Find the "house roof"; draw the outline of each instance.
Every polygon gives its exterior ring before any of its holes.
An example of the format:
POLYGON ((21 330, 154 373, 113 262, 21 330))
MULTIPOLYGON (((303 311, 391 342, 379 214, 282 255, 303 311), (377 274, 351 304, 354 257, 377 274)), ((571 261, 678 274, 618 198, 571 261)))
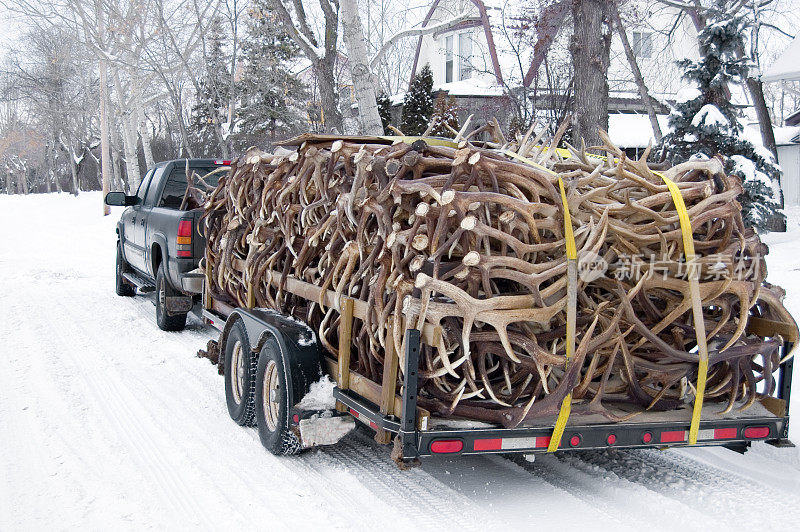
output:
POLYGON ((787 48, 770 67, 765 70, 761 77, 761 81, 800 80, 800 35, 791 42, 787 48))

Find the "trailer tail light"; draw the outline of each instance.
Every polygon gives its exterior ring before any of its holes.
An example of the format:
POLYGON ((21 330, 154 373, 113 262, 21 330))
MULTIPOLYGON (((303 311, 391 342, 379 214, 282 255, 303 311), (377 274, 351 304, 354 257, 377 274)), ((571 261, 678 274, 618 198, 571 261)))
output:
POLYGON ((184 219, 179 221, 177 236, 177 257, 192 257, 192 252, 191 248, 192 240, 192 221, 189 219, 184 219))
POLYGON ((744 429, 744 437, 747 439, 758 439, 765 438, 769 436, 770 431, 769 427, 763 426, 765 427, 748 427, 744 429))
POLYGON ((573 447, 577 447, 581 442, 581 437, 578 435, 573 435, 570 439, 570 445, 573 447))
POLYGON ((215 160, 214 163, 216 165, 223 165, 228 166, 232 163, 231 162, 230 160, 215 160))
POLYGON ((646 444, 652 443, 651 442, 653 437, 652 433, 648 432, 647 432, 643 434, 642 438, 642 442, 646 444))
POLYGON ((460 452, 463 448, 463 442, 460 440, 437 440, 431 443, 431 453, 441 454, 456 453, 460 452))
POLYGON ((667 431, 661 432, 660 437, 661 443, 671 443, 682 442, 686 440, 686 431, 682 430, 676 431, 667 431))
POLYGON ((607 443, 609 446, 613 446, 617 441, 617 438, 615 434, 609 434, 607 437, 607 443))

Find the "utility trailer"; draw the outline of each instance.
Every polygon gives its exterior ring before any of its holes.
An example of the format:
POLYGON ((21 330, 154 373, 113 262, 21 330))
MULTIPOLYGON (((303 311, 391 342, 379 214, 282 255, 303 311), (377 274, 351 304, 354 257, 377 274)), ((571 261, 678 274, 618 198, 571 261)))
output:
MULTIPOLYGON (((288 276, 283 289, 308 300, 320 302, 340 312, 338 361, 325 352, 316 341, 316 333, 300 321, 267 309, 254 308, 254 297, 250 294, 247 308, 234 308, 216 299, 203 287, 202 319, 220 331, 218 368, 225 376, 227 402, 231 417, 241 425, 258 425, 262 443, 274 454, 293 454, 316 443, 302 438, 303 426, 309 419, 318 419, 327 413, 296 408, 312 384, 327 374, 335 383, 336 412, 326 414, 333 419, 349 416, 374 430, 376 442, 387 444, 394 442, 393 458, 400 464, 414 462, 420 457, 440 455, 547 452, 556 418, 541 418, 513 429, 462 419, 437 417, 419 406, 417 398, 420 345, 434 345, 441 328, 425 323, 421 331, 400 324, 404 332, 401 353, 395 352, 394 342, 387 342, 382 382, 377 382, 349 369, 353 319, 364 319, 369 309, 365 302, 342 296, 338 301, 336 293, 288 276), (397 390, 397 378, 401 365, 403 378, 401 389, 397 390)), ((723 446, 743 453, 753 441, 763 441, 779 447, 794 447, 788 438, 788 428, 793 359, 785 356, 798 339, 791 325, 760 318, 749 318, 748 331, 764 336, 781 335, 786 341, 781 350, 781 363, 776 372, 777 391, 775 397, 762 397, 746 411, 720 414, 720 404, 708 404, 703 409, 696 446, 723 446)), ((627 422, 612 422, 600 415, 571 416, 556 451, 620 448, 662 448, 688 446, 692 411, 691 404, 671 412, 642 412, 627 422)), ((283 274, 272 271, 272 284, 279 286, 283 274)), ((210 272, 195 274, 199 285, 210 272)), ((631 412, 621 407, 614 413, 621 417, 631 412)))

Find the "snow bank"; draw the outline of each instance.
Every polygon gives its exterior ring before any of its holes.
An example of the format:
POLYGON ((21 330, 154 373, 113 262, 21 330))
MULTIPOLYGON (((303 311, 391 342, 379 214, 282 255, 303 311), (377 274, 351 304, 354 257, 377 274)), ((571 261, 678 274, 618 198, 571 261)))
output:
MULTIPOLYGON (((648 115, 641 114, 609 114, 609 137, 616 146, 623 148, 645 148, 651 143, 656 144, 655 138, 648 115)), ((668 116, 664 115, 656 115, 663 135, 669 131, 668 123, 668 116)))

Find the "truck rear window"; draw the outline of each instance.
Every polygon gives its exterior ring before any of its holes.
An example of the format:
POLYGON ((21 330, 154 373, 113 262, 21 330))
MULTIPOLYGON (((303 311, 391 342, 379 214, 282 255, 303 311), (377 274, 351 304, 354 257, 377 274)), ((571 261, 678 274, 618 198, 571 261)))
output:
MULTIPOLYGON (((175 167, 165 184, 161 200, 158 206, 168 208, 176 209, 180 208, 182 202, 187 188, 187 179, 185 167, 175 167)), ((207 194, 209 193, 217 186, 220 175, 219 173, 208 176, 206 175, 219 168, 215 166, 209 167, 189 167, 190 173, 194 175, 194 187, 207 194)))

